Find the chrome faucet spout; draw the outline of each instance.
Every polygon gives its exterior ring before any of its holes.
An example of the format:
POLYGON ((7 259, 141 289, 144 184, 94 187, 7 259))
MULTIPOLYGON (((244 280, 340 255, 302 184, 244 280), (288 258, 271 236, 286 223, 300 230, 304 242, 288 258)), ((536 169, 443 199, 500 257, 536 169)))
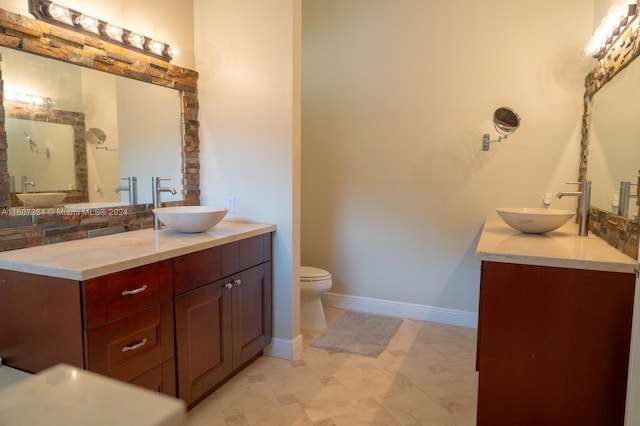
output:
MULTIPOLYGON (((178 194, 177 193, 176 189, 172 187, 164 187, 160 186, 162 181, 171 179, 163 179, 159 177, 152 177, 152 187, 153 209, 161 207, 161 192, 170 192, 174 195, 178 194)), ((157 215, 154 214, 154 229, 157 230, 161 229, 160 221, 158 220, 157 215)))
POLYGON ((582 192, 568 191, 561 191, 556 194, 556 197, 560 199, 565 196, 573 196, 580 197, 582 196, 582 192))
POLYGON ((129 205, 133 205, 137 204, 137 177, 131 176, 127 178, 121 178, 121 180, 127 180, 129 185, 122 185, 115 188, 113 192, 118 193, 121 191, 128 191, 129 195, 129 205))
POLYGON ((591 181, 583 181, 581 182, 573 182, 573 184, 579 184, 581 188, 581 191, 562 191, 557 193, 556 197, 560 199, 566 196, 574 196, 580 198, 579 209, 580 213, 579 220, 579 236, 588 236, 588 225, 590 201, 591 181))

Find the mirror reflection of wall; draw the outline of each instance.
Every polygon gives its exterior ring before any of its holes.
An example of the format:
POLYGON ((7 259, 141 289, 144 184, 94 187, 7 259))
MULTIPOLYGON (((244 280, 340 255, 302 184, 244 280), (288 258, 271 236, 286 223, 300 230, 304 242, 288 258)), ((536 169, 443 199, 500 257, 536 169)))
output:
MULTIPOLYGON (((128 202, 127 192, 116 193, 114 189, 122 184, 120 178, 137 175, 139 184, 138 203, 151 203, 151 176, 158 176, 171 179, 167 184, 179 190, 176 196, 164 195, 162 201, 175 201, 183 199, 182 190, 182 152, 181 103, 179 91, 62 62, 7 48, 0 47, 2 74, 6 91, 32 94, 52 98, 56 108, 84 113, 86 121, 86 128, 97 127, 109 136, 104 145, 110 149, 100 149, 87 143, 88 196, 89 202, 121 201, 128 202)), ((68 169, 49 166, 45 180, 66 180, 69 172, 73 173, 75 163, 68 169)), ((8 163, 12 175, 19 176, 30 174, 27 170, 20 170, 19 162, 12 166, 12 154, 8 152, 8 163)), ((12 144, 15 135, 8 135, 8 145, 12 144)), ((33 190, 43 190, 39 187, 33 190)))
MULTIPOLYGON (((640 123, 636 115, 640 108, 640 96, 636 89, 640 81, 640 62, 634 61, 600 89, 593 97, 591 124, 589 134, 589 150, 587 178, 593 182, 591 204, 604 210, 618 214, 618 206, 625 201, 619 199, 620 183, 626 181, 636 185, 640 163, 640 123)), ((633 219, 639 214, 635 198, 629 201, 629 208, 626 217, 633 219)), ((632 186, 631 195, 636 193, 636 187, 632 186)))
POLYGON ((8 143, 7 150, 7 155, 11 160, 8 164, 8 169, 14 192, 25 192, 21 185, 21 176, 27 176, 35 185, 28 188, 29 192, 52 192, 70 190, 75 188, 74 143, 73 127, 69 125, 10 118, 6 118, 5 123, 8 143))

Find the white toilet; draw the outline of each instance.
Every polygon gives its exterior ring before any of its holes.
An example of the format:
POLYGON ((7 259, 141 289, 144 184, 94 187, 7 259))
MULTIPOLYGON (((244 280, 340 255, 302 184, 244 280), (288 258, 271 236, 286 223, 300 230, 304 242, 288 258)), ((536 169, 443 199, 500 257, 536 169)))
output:
POLYGON ((300 271, 300 294, 301 298, 300 313, 301 329, 321 329, 326 327, 326 323, 321 300, 321 295, 332 288, 332 283, 331 274, 325 270, 313 267, 301 266, 300 271))

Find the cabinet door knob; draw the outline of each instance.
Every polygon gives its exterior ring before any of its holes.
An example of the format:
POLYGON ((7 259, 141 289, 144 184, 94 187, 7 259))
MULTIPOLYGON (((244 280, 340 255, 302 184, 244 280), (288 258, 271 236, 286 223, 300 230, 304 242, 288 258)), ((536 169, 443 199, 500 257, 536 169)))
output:
POLYGON ((235 282, 236 285, 240 286, 242 283, 240 279, 236 279, 235 282))
POLYGON ((224 286, 229 289, 232 289, 233 285, 232 283, 226 283, 224 286))
POLYGON ((143 285, 142 287, 132 290, 126 290, 121 292, 122 296, 125 296, 138 294, 143 292, 147 289, 147 285, 143 285))

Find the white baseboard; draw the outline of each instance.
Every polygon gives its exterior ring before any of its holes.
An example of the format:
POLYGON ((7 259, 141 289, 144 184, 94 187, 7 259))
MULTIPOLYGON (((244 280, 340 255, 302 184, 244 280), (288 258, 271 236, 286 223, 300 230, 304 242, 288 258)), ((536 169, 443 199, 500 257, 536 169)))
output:
POLYGON ((447 324, 471 328, 477 328, 478 314, 473 312, 400 302, 331 293, 325 293, 322 297, 323 305, 327 307, 331 307, 354 311, 425 321, 447 324))
POLYGON ((295 360, 301 357, 303 350, 303 339, 302 335, 299 335, 291 340, 279 338, 272 338, 271 342, 268 346, 264 348, 263 353, 268 356, 290 360, 295 360))

